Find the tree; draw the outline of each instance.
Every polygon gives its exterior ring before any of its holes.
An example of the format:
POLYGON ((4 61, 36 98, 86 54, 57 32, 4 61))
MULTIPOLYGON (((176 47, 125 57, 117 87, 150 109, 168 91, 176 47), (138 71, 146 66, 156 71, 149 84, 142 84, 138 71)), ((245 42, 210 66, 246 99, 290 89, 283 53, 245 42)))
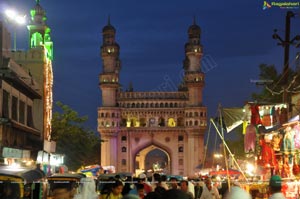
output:
POLYGON ((283 102, 283 90, 286 86, 288 95, 288 101, 290 102, 291 95, 294 93, 299 92, 300 77, 299 76, 299 70, 295 70, 295 71, 290 68, 289 67, 288 73, 287 82, 285 86, 283 80, 283 75, 280 73, 278 73, 274 65, 261 64, 259 67, 260 69, 259 81, 257 83, 258 86, 263 86, 263 87, 260 93, 254 93, 252 94, 252 98, 258 102, 263 103, 279 103, 283 102))
POLYGON ((93 131, 88 129, 84 125, 88 118, 87 116, 79 117, 77 112, 73 110, 68 106, 60 102, 56 102, 56 106, 61 110, 53 113, 52 126, 52 135, 51 133, 52 140, 56 141, 56 152, 60 154, 65 154, 65 163, 70 170, 77 170, 80 166, 85 165, 94 164, 99 161, 100 153, 100 138, 93 131))

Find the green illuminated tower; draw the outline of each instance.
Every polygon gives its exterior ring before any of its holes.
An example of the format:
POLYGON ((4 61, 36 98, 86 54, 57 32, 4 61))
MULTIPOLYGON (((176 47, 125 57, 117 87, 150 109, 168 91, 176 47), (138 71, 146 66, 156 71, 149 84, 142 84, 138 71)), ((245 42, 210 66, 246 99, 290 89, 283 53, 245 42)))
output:
POLYGON ((29 36, 29 47, 32 48, 45 48, 47 57, 51 60, 53 60, 53 43, 51 40, 50 34, 51 30, 46 24, 46 13, 40 5, 38 0, 36 0, 36 4, 34 8, 30 11, 31 17, 31 21, 29 25, 28 24, 29 36))
POLYGON ((36 116, 33 120, 34 120, 34 127, 42 132, 41 138, 49 141, 51 138, 51 131, 52 109, 52 97, 53 75, 52 67, 53 53, 53 43, 50 36, 50 29, 46 23, 46 13, 40 4, 39 0, 36 0, 36 4, 30 12, 31 16, 31 20, 27 27, 29 32, 29 49, 26 51, 21 51, 13 52, 12 57, 15 61, 23 66, 37 82, 40 86, 40 90, 42 94, 42 99, 36 99, 34 102, 33 110, 36 116))

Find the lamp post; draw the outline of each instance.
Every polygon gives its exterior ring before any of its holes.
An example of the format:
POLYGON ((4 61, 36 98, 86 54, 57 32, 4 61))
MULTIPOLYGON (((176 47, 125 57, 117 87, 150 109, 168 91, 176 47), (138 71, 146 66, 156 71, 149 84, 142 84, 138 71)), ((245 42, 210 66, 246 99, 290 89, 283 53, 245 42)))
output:
POLYGON ((12 10, 11 11, 10 9, 5 11, 5 14, 9 21, 13 23, 14 27, 14 51, 16 51, 16 31, 17 33, 16 29, 16 26, 19 25, 25 24, 25 17, 27 16, 23 15, 23 16, 17 13, 16 11, 12 10))

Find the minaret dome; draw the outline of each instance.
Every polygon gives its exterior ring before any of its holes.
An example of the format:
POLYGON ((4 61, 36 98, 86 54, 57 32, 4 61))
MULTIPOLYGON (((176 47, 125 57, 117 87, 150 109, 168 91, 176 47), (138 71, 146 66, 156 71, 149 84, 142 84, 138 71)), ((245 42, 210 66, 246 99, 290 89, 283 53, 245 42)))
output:
POLYGON ((201 29, 196 23, 195 18, 194 21, 193 25, 192 25, 188 28, 188 32, 189 38, 193 38, 197 37, 199 38, 201 33, 201 29))

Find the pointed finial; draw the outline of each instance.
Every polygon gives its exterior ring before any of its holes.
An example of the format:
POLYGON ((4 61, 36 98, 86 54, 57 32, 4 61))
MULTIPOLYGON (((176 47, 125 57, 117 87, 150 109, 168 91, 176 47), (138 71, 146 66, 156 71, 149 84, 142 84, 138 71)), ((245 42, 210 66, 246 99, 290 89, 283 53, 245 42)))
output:
POLYGON ((196 16, 194 14, 193 19, 193 25, 196 25, 196 16))
POLYGON ((36 3, 39 4, 40 2, 40 0, 36 0, 36 3))
POLYGON ((110 25, 110 15, 108 15, 108 25, 110 25))

